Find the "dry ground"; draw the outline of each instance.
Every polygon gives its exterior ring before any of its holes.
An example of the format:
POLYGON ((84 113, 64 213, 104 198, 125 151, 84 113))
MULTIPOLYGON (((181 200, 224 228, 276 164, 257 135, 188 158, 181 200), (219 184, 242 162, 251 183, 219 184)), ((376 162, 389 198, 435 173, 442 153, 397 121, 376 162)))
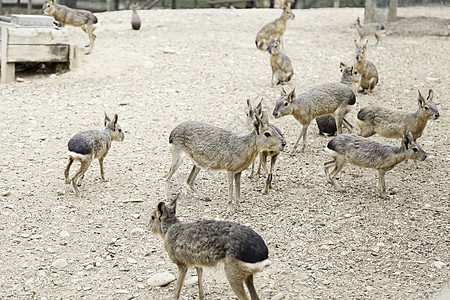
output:
MULTIPOLYGON (((167 144, 171 129, 184 120, 199 120, 237 131, 245 132, 244 117, 245 100, 263 97, 265 106, 271 112, 280 90, 270 86, 269 55, 255 49, 254 38, 262 26, 280 15, 280 10, 249 10, 166 10, 140 11, 143 27, 138 31, 130 30, 131 11, 97 13, 101 25, 93 54, 80 57, 77 69, 62 74, 50 75, 22 74, 24 81, 1 86, 0 127, 0 299, 171 299, 175 283, 161 288, 150 288, 145 281, 153 274, 168 271, 176 276, 176 267, 171 263, 159 238, 146 231, 150 213, 158 202, 164 199, 164 181, 171 159, 167 144), (119 114, 119 122, 125 131, 125 141, 115 142, 105 160, 106 184, 100 181, 97 160, 91 165, 81 188, 84 197, 76 198, 71 187, 64 184, 67 142, 74 133, 89 129, 102 129, 104 111, 119 114), (59 258, 66 259, 69 265, 60 269, 50 266, 59 258)), ((329 138, 318 135, 315 124, 309 129, 307 152, 291 157, 283 152, 276 166, 273 190, 267 195, 261 194, 265 178, 249 179, 243 173, 242 194, 244 211, 230 217, 226 215, 227 184, 225 172, 201 171, 197 185, 214 199, 209 203, 201 202, 185 183, 192 164, 187 159, 173 179, 173 189, 180 194, 178 214, 184 222, 204 218, 233 220, 250 226, 263 236, 269 248, 272 265, 256 277, 255 283, 262 299, 269 299, 282 293, 286 299, 432 299, 447 285, 450 277, 449 148, 450 41, 447 37, 406 35, 386 35, 378 47, 370 40, 367 57, 378 67, 380 82, 373 94, 357 96, 358 108, 373 104, 411 111, 417 108, 417 90, 433 89, 441 118, 428 124, 420 143, 430 156, 417 170, 411 162, 401 164, 387 174, 388 201, 376 196, 376 171, 348 165, 338 178, 348 193, 338 193, 324 180, 323 163, 329 159, 324 149, 329 138)), ((357 16, 363 17, 363 9, 313 9, 295 11, 296 19, 289 22, 285 37, 287 53, 294 64, 295 74, 287 89, 305 90, 322 83, 340 80, 339 62, 353 62, 356 34, 348 28, 357 16)), ((216 270, 206 270, 205 281, 208 299, 235 299, 222 273, 216 270)), ((401 17, 442 17, 448 33, 449 7, 399 8, 401 17)), ((291 116, 272 121, 284 132, 290 150, 301 127, 291 116)), ((88 37, 78 28, 68 28, 75 44, 85 45, 88 37)), ((184 286, 182 299, 198 299, 197 285, 184 286)), ((389 140, 374 136, 375 140, 397 144, 399 140, 389 140)), ((348 116, 355 125, 356 110, 348 116)))

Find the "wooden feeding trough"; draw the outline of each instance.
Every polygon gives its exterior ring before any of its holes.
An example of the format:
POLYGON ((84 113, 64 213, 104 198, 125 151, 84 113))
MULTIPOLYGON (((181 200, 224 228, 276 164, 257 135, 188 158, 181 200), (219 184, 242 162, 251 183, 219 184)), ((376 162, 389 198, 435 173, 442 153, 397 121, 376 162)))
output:
POLYGON ((74 56, 69 43, 68 31, 63 28, 59 28, 55 27, 53 17, 33 15, 12 15, 11 18, 0 17, 0 26, 1 30, 0 35, 1 83, 5 83, 13 81, 15 77, 15 63, 42 62, 65 62, 70 63, 74 56))

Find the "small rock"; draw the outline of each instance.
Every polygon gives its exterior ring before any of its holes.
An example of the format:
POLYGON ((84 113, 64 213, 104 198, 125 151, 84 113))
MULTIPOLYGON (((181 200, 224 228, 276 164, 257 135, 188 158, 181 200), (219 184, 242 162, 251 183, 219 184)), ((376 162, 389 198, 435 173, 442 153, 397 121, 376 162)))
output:
POLYGON ((344 215, 345 218, 349 218, 352 217, 352 214, 348 213, 344 215))
POLYGON ((136 285, 139 289, 144 289, 145 287, 146 286, 141 283, 140 283, 136 285))
POLYGON ((26 286, 24 287, 28 290, 30 290, 34 288, 33 283, 34 285, 34 281, 33 278, 31 278, 27 280, 24 285, 26 286))
POLYGON ((52 78, 50 79, 54 79, 58 76, 56 74, 52 74, 48 77, 52 78))
POLYGON ((133 236, 137 236, 141 235, 145 233, 145 230, 142 228, 135 228, 131 230, 130 234, 133 236))
POLYGON ((130 257, 127 257, 127 262, 131 264, 134 264, 138 262, 134 259, 130 257))
POLYGON ((60 232, 59 236, 62 238, 66 238, 70 237, 70 233, 67 231, 64 230, 60 232))
POLYGON ((127 294, 131 293, 127 290, 121 289, 118 290, 117 289, 115 293, 118 294, 127 294))
POLYGON ((86 266, 85 269, 86 270, 88 271, 94 269, 94 266, 91 264, 90 264, 86 266))
POLYGON ((17 77, 16 80, 16 82, 24 82, 25 80, 23 78, 17 77))
POLYGON ((194 276, 189 278, 185 281, 185 285, 192 285, 197 283, 198 281, 198 276, 194 276))
POLYGON ((443 262, 439 261, 436 261, 433 263, 436 268, 440 269, 446 266, 447 265, 443 262))
POLYGON ((12 194, 11 193, 10 191, 9 191, 7 191, 3 193, 2 196, 6 197, 12 194))
POLYGON ((285 298, 285 294, 284 293, 280 293, 276 295, 271 298, 271 300, 280 300, 285 298))
POLYGON ((51 267, 55 268, 60 269, 64 268, 68 266, 68 264, 67 260, 63 258, 60 258, 56 260, 51 264, 51 267))
POLYGON ((155 274, 148 279, 147 280, 147 284, 154 287, 160 286, 164 286, 175 280, 175 276, 167 272, 165 272, 163 273, 155 274))

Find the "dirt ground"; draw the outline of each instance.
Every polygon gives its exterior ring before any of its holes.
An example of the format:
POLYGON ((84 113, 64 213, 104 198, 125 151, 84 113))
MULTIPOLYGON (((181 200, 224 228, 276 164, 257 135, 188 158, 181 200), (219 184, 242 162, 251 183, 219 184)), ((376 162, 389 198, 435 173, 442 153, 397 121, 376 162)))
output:
MULTIPOLYGON (((165 199, 164 182, 171 160, 168 144, 169 131, 182 121, 199 120, 239 132, 246 132, 244 112, 247 98, 255 102, 261 98, 270 113, 281 90, 270 86, 269 54, 256 49, 254 39, 260 27, 280 16, 282 10, 258 9, 205 9, 201 10, 163 10, 141 11, 142 26, 139 31, 131 31, 131 11, 96 13, 101 24, 93 52, 90 56, 80 55, 77 69, 59 74, 20 73, 21 81, 1 86, 0 127, 0 299, 171 299, 175 282, 160 288, 149 287, 146 280, 155 274, 169 272, 177 276, 176 266, 170 261, 159 238, 148 231, 149 217, 157 203, 165 199), (83 198, 76 198, 73 189, 64 183, 67 142, 77 132, 90 129, 102 129, 104 111, 117 114, 125 135, 124 142, 114 142, 105 162, 106 184, 100 181, 98 162, 93 162, 81 187, 83 198)), ((381 81, 371 95, 357 95, 357 108, 347 116, 354 125, 358 109, 373 104, 408 111, 416 111, 418 88, 425 94, 431 88, 441 117, 429 123, 419 141, 430 157, 417 168, 410 162, 400 164, 386 175, 389 198, 385 201, 376 195, 376 171, 347 165, 338 179, 348 192, 339 194, 324 178, 323 165, 329 158, 324 149, 330 138, 319 135, 315 123, 309 128, 307 151, 291 158, 288 154, 300 131, 300 124, 290 116, 271 121, 283 131, 288 144, 278 161, 274 173, 273 190, 263 196, 264 177, 249 180, 247 170, 242 177, 242 211, 232 216, 226 214, 227 185, 225 172, 201 171, 197 181, 198 187, 213 198, 212 203, 201 202, 185 183, 192 164, 187 159, 173 177, 172 190, 180 195, 177 214, 184 221, 207 219, 226 219, 248 225, 261 235, 268 246, 272 265, 255 277, 255 285, 262 299, 423 299, 434 299, 448 286, 450 277, 449 146, 450 42, 448 38, 450 7, 432 7, 398 8, 399 16, 423 21, 423 34, 410 34, 411 24, 405 23, 404 30, 388 31, 376 48, 373 37, 369 42, 367 58, 377 66, 381 81), (428 35, 427 25, 447 32, 447 37, 428 35), (440 18, 439 22, 426 22, 429 17, 440 18)), ((339 62, 353 63, 356 33, 349 28, 356 17, 363 17, 363 8, 295 10, 296 20, 290 20, 285 36, 286 52, 294 64, 295 76, 285 88, 303 91, 322 83, 340 80, 339 62)), ((216 269, 206 269, 204 281, 207 299, 236 299, 222 273, 216 269)), ((77 28, 68 28, 74 43, 81 46, 88 42, 87 35, 77 28)), ((181 299, 198 299, 197 284, 185 284, 181 299)), ((373 136, 373 140, 400 145, 400 141, 373 136)), ((196 276, 193 269, 186 278, 196 276)))

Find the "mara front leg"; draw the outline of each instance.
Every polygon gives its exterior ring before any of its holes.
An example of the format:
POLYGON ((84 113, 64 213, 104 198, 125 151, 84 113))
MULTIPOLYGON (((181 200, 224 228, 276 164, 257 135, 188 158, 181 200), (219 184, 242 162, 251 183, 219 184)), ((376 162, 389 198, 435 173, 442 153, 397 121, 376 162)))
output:
POLYGON ((305 125, 302 125, 302 130, 295 144, 294 145, 293 149, 290 154, 291 156, 295 155, 296 150, 299 142, 302 137, 303 137, 303 141, 302 152, 306 151, 305 150, 306 144, 306 133, 309 126, 309 124, 305 125))
POLYGON ((188 268, 184 265, 179 264, 178 267, 179 273, 178 271, 179 276, 177 281, 177 285, 175 293, 175 299, 178 300, 180 297, 181 290, 184 282, 187 271, 188 268))
POLYGON ((379 174, 379 182, 378 186, 379 192, 380 197, 387 199, 386 193, 385 178, 386 170, 382 169, 380 169, 378 170, 379 174))
MULTIPOLYGON (((234 173, 230 171, 227 172, 228 178, 228 193, 227 212, 230 214, 234 213, 233 200, 233 189, 234 173)), ((237 191, 236 192, 237 194, 237 191)))

